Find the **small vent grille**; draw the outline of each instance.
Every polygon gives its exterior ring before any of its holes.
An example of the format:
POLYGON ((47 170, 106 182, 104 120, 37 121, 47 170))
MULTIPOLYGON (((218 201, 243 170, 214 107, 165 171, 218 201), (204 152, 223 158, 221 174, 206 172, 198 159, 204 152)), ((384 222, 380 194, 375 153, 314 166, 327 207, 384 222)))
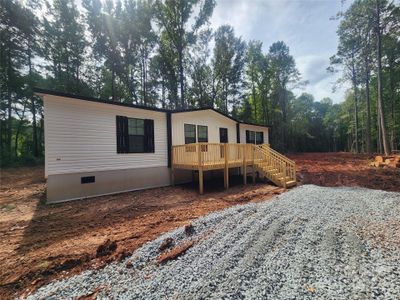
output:
POLYGON ((84 177, 81 177, 81 184, 94 183, 95 181, 95 176, 88 176, 84 177))

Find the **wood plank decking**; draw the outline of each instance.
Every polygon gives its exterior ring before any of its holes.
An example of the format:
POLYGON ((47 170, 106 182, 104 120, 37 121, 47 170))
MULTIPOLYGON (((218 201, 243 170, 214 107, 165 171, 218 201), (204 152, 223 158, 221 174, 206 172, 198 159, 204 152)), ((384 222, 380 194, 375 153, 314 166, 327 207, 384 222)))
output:
MULTIPOLYGON (((272 149, 266 144, 262 145, 244 144, 197 143, 195 144, 177 145, 172 147, 172 164, 171 173, 173 182, 175 169, 197 170, 199 173, 199 192, 202 194, 204 190, 203 175, 204 171, 220 169, 224 171, 224 184, 225 188, 229 188, 229 168, 241 167, 243 174, 247 174, 247 168, 252 166, 253 180, 254 181, 256 170, 262 176, 267 178, 279 186, 288 187, 296 184, 295 163, 286 157, 272 149)), ((243 176, 244 184, 246 184, 246 176, 243 176)))

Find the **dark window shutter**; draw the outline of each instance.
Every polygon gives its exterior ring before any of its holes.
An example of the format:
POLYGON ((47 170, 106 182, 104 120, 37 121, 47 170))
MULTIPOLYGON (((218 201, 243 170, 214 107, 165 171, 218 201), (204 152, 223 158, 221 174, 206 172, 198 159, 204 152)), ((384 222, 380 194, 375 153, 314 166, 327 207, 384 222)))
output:
POLYGON ((264 144, 264 133, 262 132, 260 132, 261 138, 260 144, 264 144))
POLYGON ((246 130, 246 143, 250 143, 250 131, 248 130, 246 130))
POLYGON ((154 120, 149 119, 145 119, 144 121, 145 137, 145 152, 147 152, 154 153, 155 149, 154 144, 154 120))
POLYGON ((236 127, 237 143, 240 143, 240 126, 238 122, 236 125, 236 127))
POLYGON ((121 153, 129 153, 129 139, 128 122, 128 118, 126 117, 121 117, 122 119, 122 146, 123 152, 121 153))
POLYGON ((123 117, 121 116, 116 116, 116 128, 117 146, 117 153, 124 153, 123 150, 123 117))

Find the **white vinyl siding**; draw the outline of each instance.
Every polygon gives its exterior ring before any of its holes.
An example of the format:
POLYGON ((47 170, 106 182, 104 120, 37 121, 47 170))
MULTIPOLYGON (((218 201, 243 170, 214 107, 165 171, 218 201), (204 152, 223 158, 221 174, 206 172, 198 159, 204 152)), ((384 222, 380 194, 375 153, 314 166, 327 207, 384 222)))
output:
POLYGON ((45 130, 45 165, 46 175, 63 174, 82 172, 127 169, 149 167, 167 166, 167 142, 166 113, 135 108, 86 101, 49 95, 44 95, 45 130), (149 119, 154 119, 154 131, 155 153, 138 153, 118 154, 116 143, 116 115, 126 116, 130 118, 149 119))
POLYGON ((268 131, 268 127, 259 126, 253 125, 244 124, 240 123, 240 142, 242 143, 246 143, 246 130, 252 131, 255 132, 263 132, 264 138, 264 144, 269 144, 269 138, 268 131))
POLYGON ((212 110, 200 110, 196 111, 175 113, 172 114, 172 145, 181 145, 185 144, 184 124, 191 124, 196 125, 196 132, 197 130, 197 125, 208 126, 208 143, 219 143, 220 141, 219 128, 228 128, 228 143, 236 143, 236 122, 212 110))

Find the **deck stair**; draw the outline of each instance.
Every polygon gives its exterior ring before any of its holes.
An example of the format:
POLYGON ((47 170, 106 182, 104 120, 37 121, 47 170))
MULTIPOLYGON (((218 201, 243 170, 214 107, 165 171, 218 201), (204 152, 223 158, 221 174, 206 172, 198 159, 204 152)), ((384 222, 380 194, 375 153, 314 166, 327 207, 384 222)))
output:
POLYGON ((265 177, 266 178, 278 186, 286 188, 294 186, 297 184, 296 179, 296 169, 295 162, 269 147, 269 145, 262 145, 260 146, 254 146, 254 167, 261 177, 265 177))
POLYGON ((251 170, 254 182, 256 171, 262 178, 266 178, 278 186, 286 188, 296 185, 296 170, 295 163, 291 160, 273 149, 267 144, 258 145, 250 144, 210 143, 193 143, 195 144, 176 145, 172 146, 171 157, 172 155, 171 172, 171 182, 174 183, 175 173, 175 169, 179 169, 194 170, 198 171, 199 185, 199 190, 202 195, 203 191, 203 172, 213 170, 223 170, 224 176, 224 184, 225 188, 229 188, 229 168, 240 168, 242 174, 246 174, 243 178, 243 183, 247 184, 247 173, 251 170))

